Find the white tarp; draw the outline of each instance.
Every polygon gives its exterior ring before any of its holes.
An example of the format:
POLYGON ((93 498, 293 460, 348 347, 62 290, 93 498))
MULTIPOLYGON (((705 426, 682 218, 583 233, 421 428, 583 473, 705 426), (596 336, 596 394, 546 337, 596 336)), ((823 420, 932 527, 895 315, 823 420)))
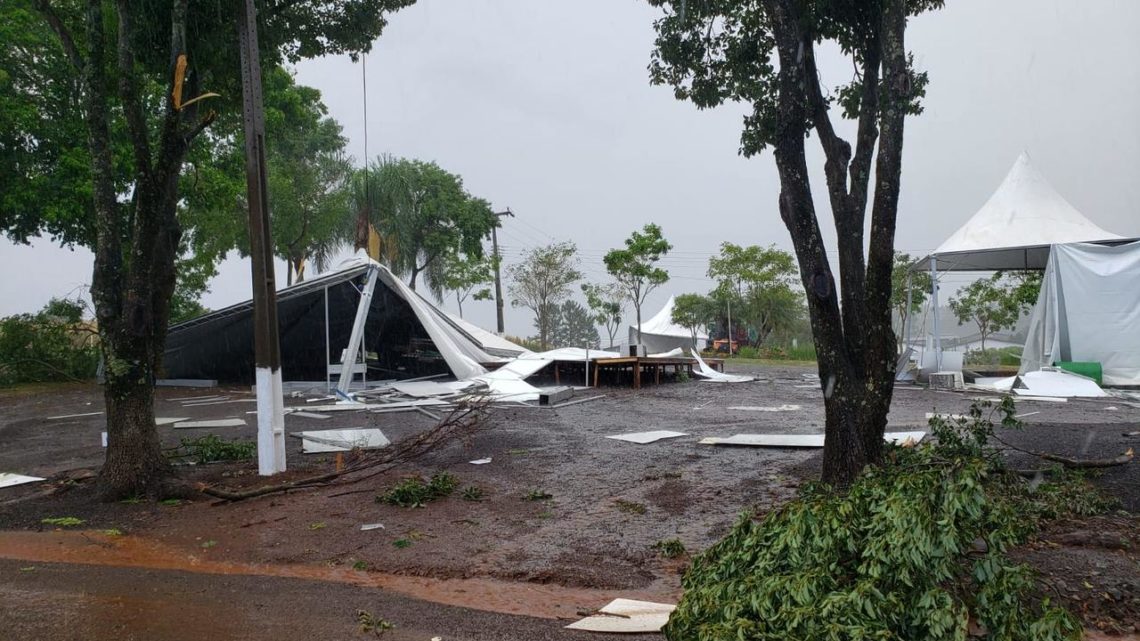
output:
MULTIPOLYGON (((1123 237, 1105 230, 1091 221, 1062 197, 1032 164, 1027 154, 1021 153, 1001 184, 983 206, 964 224, 931 254, 937 257, 939 271, 986 271, 1006 269, 1041 269, 1045 265, 1050 245, 1081 242, 1119 240, 1123 237)), ((928 257, 918 262, 915 268, 927 270, 930 261, 928 257)))
MULTIPOLYGON (((671 318, 675 303, 675 298, 671 295, 664 307, 651 318, 642 322, 641 329, 641 344, 645 345, 648 353, 657 353, 666 352, 675 348, 694 348, 692 332, 688 329, 675 324, 671 318)), ((638 344, 638 327, 632 324, 629 328, 629 345, 638 344)), ((708 335, 698 332, 696 349, 703 349, 707 343, 708 335)))
POLYGON ((46 480, 43 478, 24 475, 13 473, 0 473, 0 488, 10 487, 33 482, 46 480))
POLYGON ((738 383, 756 381, 755 377, 744 375, 727 374, 714 370, 705 363, 697 350, 691 350, 691 354, 697 360, 697 368, 694 372, 694 374, 710 382, 738 383))
POLYGON ((1140 385, 1140 241, 1114 246, 1106 246, 1083 243, 1053 246, 1037 303, 1031 315, 1020 371, 1031 372, 1059 361, 1100 362, 1103 372, 1103 384, 1111 386, 1140 385))

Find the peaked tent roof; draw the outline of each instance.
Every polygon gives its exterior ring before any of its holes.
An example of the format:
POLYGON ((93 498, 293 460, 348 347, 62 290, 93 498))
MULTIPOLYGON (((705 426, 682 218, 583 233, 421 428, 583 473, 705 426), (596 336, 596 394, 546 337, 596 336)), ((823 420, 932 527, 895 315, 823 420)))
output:
POLYGON ((1129 239, 1103 229, 1087 218, 1060 195, 1033 165, 1028 155, 1022 152, 1001 184, 988 200, 973 216, 930 255, 915 263, 917 269, 929 269, 931 257, 936 257, 938 271, 989 271, 1003 269, 1043 269, 1047 263, 1050 245, 1083 242, 1115 244, 1129 239))
MULTIPOLYGON (((676 324, 672 320, 672 314, 675 304, 675 297, 671 295, 663 308, 649 320, 642 322, 641 333, 644 334, 677 337, 691 340, 692 335, 689 329, 676 324)), ((709 339, 706 333, 698 332, 697 339, 709 339)), ((636 325, 630 325, 631 331, 636 331, 636 325)))

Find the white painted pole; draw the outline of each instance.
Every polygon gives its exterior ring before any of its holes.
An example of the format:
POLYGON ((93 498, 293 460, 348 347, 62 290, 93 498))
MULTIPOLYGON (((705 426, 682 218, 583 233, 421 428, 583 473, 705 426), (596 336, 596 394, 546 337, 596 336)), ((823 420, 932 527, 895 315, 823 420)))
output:
POLYGON ((349 341, 345 351, 339 380, 337 386, 337 390, 343 393, 347 393, 352 379, 352 371, 356 360, 356 356, 360 349, 363 337, 364 329, 372 297, 378 278, 378 267, 370 264, 368 271, 368 278, 361 296, 349 341))
POLYGON ((935 361, 935 371, 939 373, 942 369, 942 357, 940 327, 940 312, 938 291, 939 291, 937 268, 937 260, 935 256, 931 256, 930 264, 932 285, 932 300, 933 322, 935 361))
POLYGON ((328 367, 331 363, 331 350, 329 332, 329 317, 328 294, 328 287, 324 287, 324 329, 326 353, 325 364, 324 369, 326 373, 326 392, 331 391, 331 374, 328 367))

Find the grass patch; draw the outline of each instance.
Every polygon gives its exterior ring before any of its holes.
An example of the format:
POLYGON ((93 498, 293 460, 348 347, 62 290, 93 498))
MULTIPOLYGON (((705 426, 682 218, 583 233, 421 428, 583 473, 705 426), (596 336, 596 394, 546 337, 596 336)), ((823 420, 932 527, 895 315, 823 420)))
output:
POLYGON ((680 557, 686 553, 686 549, 682 542, 677 538, 672 538, 658 541, 651 547, 659 552, 660 556, 668 559, 672 559, 680 557))
POLYGON ((393 541, 393 546, 399 549, 404 549, 413 546, 413 541, 407 538, 401 538, 393 541))
POLYGON ((624 513, 642 515, 647 512, 647 508, 645 504, 637 502, 629 501, 622 499, 616 499, 614 502, 618 510, 624 513))
POLYGON ((463 500, 476 502, 484 500, 485 492, 481 487, 474 485, 464 487, 461 493, 461 497, 463 500))
POLYGON ((327 527, 326 522, 315 522, 309 524, 309 530, 315 531, 323 529, 327 527))
POLYGON ((189 459, 197 463, 202 464, 223 461, 235 461, 252 460, 256 455, 256 441, 238 439, 230 440, 225 440, 214 434, 210 434, 197 438, 181 438, 179 447, 168 453, 169 458, 189 459))
POLYGON ((76 527, 84 524, 85 520, 75 517, 49 517, 41 520, 42 524, 60 527, 76 527))
POLYGON ((390 622, 365 610, 357 610, 357 621, 361 632, 379 637, 389 630, 393 629, 395 626, 390 622))
POLYGON ((532 489, 527 492, 522 499, 529 501, 540 501, 552 499, 552 495, 544 490, 540 489, 532 489))
POLYGON ((364 571, 368 569, 368 562, 361 560, 359 560, 353 563, 352 568, 359 571, 364 571))
POLYGON ((434 474, 426 483, 421 477, 416 477, 405 479, 381 495, 376 497, 377 502, 404 507, 423 507, 427 503, 450 495, 458 485, 458 480, 454 475, 444 472, 434 474))

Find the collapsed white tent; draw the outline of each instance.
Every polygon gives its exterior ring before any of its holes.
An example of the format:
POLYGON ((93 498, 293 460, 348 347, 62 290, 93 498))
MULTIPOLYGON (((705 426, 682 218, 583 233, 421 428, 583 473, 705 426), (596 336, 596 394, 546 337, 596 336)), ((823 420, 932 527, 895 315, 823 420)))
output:
MULTIPOLYGON (((663 308, 649 320, 641 322, 640 343, 646 346, 646 352, 650 354, 667 352, 676 348, 694 348, 692 331, 673 322, 672 315, 675 304, 675 297, 671 295, 663 308)), ((630 345, 638 344, 638 329, 636 325, 630 325, 628 333, 630 345)), ((696 337, 697 343, 695 347, 699 350, 705 348, 708 338, 707 334, 698 333, 696 337)))
POLYGON ((1087 244, 1053 245, 1038 300, 1032 313, 1020 370, 1023 374, 1063 361, 1097 362, 1101 364, 1104 385, 1113 386, 1140 386, 1140 245, 1140 241, 1114 246, 1087 244))
MULTIPOLYGON (((1133 240, 1105 230, 1092 222, 1060 195, 1033 165, 1024 151, 1017 159, 1001 184, 982 207, 963 225, 933 252, 916 263, 912 269, 930 269, 933 283, 930 302, 935 310, 939 304, 938 271, 956 271, 1041 270, 1049 262, 1050 246, 1075 243, 1120 244, 1133 240)), ((940 329, 936 312, 933 332, 936 369, 941 369, 942 361, 940 329)))

